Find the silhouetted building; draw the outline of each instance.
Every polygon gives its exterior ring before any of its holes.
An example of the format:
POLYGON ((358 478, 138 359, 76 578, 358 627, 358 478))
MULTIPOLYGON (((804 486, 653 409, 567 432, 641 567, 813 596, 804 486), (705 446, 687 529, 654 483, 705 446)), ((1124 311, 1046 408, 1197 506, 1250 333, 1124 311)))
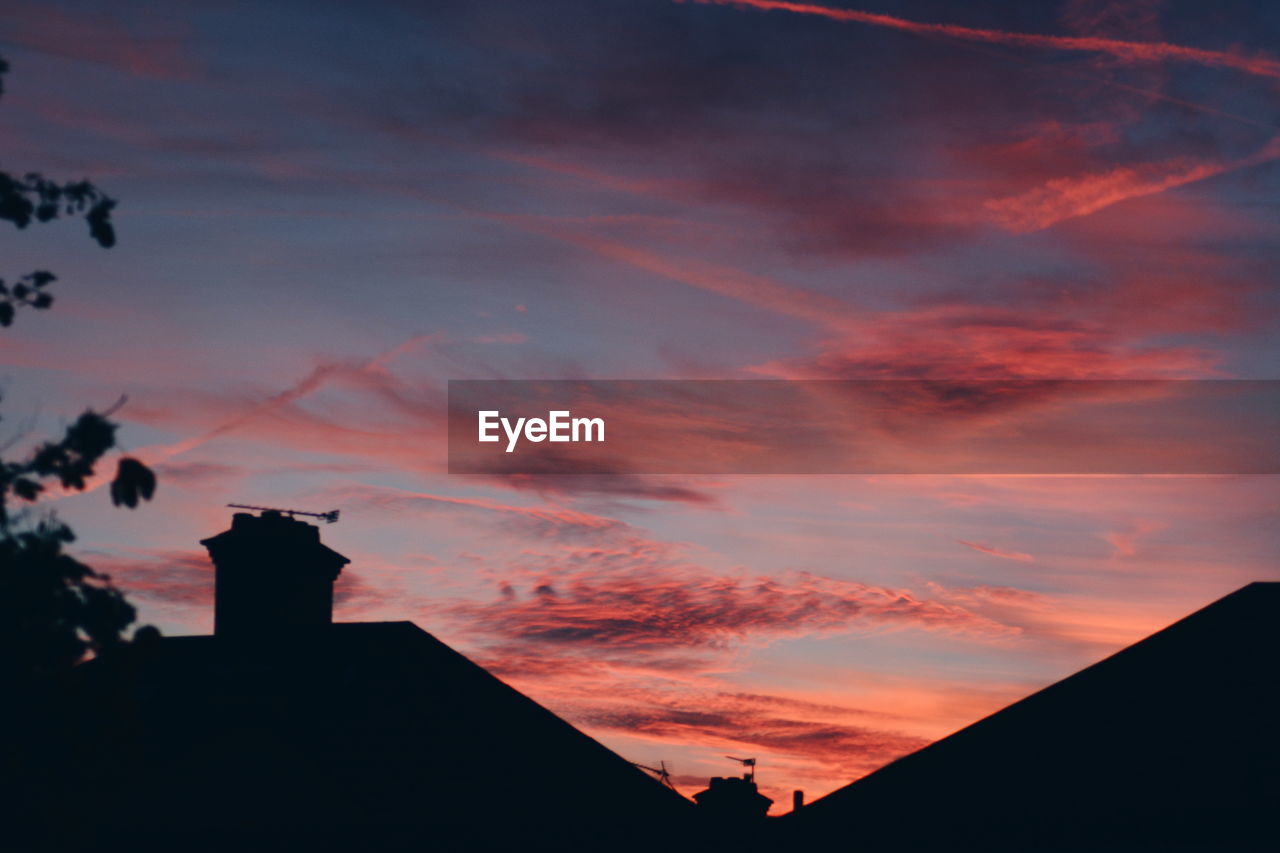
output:
POLYGON ((50 818, 43 850, 120 849, 167 851, 413 851, 618 850, 647 849, 650 832, 678 835, 695 805, 409 622, 329 624, 333 582, 347 559, 321 544, 316 527, 275 514, 237 514, 230 530, 205 541, 217 567, 215 635, 157 638, 122 655, 78 666, 62 719, 51 723, 69 756, 56 789, 48 792, 50 818))
POLYGON ((250 636, 326 626, 332 622, 333 586, 348 558, 321 544, 318 527, 271 510, 256 516, 250 513, 235 513, 231 529, 201 542, 208 550, 215 567, 215 636, 250 636))
POLYGON ((766 815, 773 802, 771 798, 759 793, 757 784, 745 777, 714 777, 710 779, 708 788, 693 795, 700 813, 717 821, 730 825, 761 821, 766 815))
POLYGON ((0 804, 0 850, 263 851, 562 851, 737 850, 750 845, 789 851, 979 851, 998 853, 1275 849, 1280 799, 1280 749, 1277 736, 1280 584, 1252 584, 1119 653, 829 795, 775 820, 764 819, 770 803, 750 778, 718 778, 696 796, 696 806, 409 622, 330 624, 332 585, 347 559, 321 544, 316 527, 277 515, 237 515, 230 530, 205 541, 217 566, 217 628, 214 636, 151 638, 77 668, 31 713, 9 715, 0 804))
POLYGON ((790 848, 852 851, 963 850, 1031 853, 1041 851, 1231 851, 1280 849, 1280 676, 1280 583, 1253 583, 1100 662, 776 821, 776 831, 790 848))

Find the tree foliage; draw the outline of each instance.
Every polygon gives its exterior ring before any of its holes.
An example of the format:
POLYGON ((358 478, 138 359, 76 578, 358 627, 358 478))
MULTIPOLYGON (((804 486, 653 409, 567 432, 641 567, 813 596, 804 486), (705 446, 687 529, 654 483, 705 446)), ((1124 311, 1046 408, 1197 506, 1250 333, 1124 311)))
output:
MULTIPOLYGON (((6 686, 36 680, 69 668, 90 653, 102 655, 126 643, 124 632, 135 621, 135 611, 109 579, 63 551, 76 538, 68 526, 34 505, 52 492, 82 491, 94 484, 98 466, 116 444, 117 425, 109 419, 116 407, 103 412, 86 411, 72 422, 59 439, 41 442, 23 460, 0 459, 0 678, 6 686)), ((110 216, 116 202, 88 181, 57 182, 31 171, 19 177, 0 170, 0 220, 10 221, 19 229, 65 216, 82 216, 88 223, 91 238, 106 249, 116 242, 110 216)), ((47 309, 54 301, 45 288, 57 278, 47 270, 37 270, 9 282, 0 279, 0 327, 12 324, 17 308, 47 309)), ((137 459, 121 458, 110 486, 111 500, 118 506, 134 507, 153 496, 157 482, 154 473, 137 459)), ((9 65, 0 58, 0 94, 9 65)))
MULTIPOLYGON (((117 239, 110 215, 117 202, 87 180, 55 181, 37 172, 28 172, 19 176, 0 170, 0 221, 8 221, 21 230, 34 223, 46 223, 62 217, 79 216, 86 221, 92 239, 104 248, 111 248, 117 239)), ((46 309, 52 305, 53 297, 44 288, 57 278, 47 271, 35 271, 21 276, 11 284, 0 278, 0 326, 10 327, 18 308, 46 309)), ((4 93, 3 76, 9 69, 7 62, 0 58, 0 94, 4 93)))

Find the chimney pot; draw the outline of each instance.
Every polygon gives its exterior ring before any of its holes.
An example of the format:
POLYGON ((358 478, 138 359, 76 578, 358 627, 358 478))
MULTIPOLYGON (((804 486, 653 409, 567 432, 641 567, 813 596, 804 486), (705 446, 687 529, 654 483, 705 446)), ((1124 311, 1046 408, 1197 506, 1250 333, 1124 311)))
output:
POLYGON ((318 527, 268 510, 260 515, 235 513, 230 529, 200 542, 207 548, 215 566, 215 636, 260 636, 328 625, 332 620, 333 586, 348 558, 321 544, 318 527))

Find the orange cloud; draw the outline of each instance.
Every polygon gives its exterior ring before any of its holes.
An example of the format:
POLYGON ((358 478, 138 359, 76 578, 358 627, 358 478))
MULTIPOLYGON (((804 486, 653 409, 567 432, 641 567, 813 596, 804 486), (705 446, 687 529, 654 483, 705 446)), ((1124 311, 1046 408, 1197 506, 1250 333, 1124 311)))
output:
POLYGON ((770 575, 725 574, 683 560, 678 544, 652 540, 619 524, 586 545, 568 545, 542 557, 529 553, 501 576, 501 598, 487 603, 466 600, 440 606, 433 615, 449 619, 464 633, 491 647, 537 649, 550 656, 563 655, 670 670, 697 670, 743 647, 766 644, 782 638, 865 630, 924 629, 990 642, 1016 635, 1019 629, 974 612, 958 603, 919 596, 906 589, 892 589, 799 572, 770 575))
POLYGON ((1138 522, 1129 529, 1113 531, 1103 535, 1104 540, 1113 547, 1112 559, 1131 558, 1139 555, 1139 540, 1148 534, 1162 529, 1164 525, 1158 521, 1144 520, 1138 522))
POLYGON ((498 653, 472 652, 483 665, 629 758, 662 757, 675 772, 675 782, 686 794, 705 786, 708 777, 725 773, 724 754, 744 751, 761 759, 761 791, 775 799, 774 815, 786 811, 790 791, 801 787, 815 796, 831 791, 1027 693, 1028 684, 1002 684, 984 688, 941 681, 906 681, 870 671, 847 673, 847 686, 812 692, 772 688, 746 690, 713 675, 650 669, 614 669, 586 666, 512 647, 498 653))

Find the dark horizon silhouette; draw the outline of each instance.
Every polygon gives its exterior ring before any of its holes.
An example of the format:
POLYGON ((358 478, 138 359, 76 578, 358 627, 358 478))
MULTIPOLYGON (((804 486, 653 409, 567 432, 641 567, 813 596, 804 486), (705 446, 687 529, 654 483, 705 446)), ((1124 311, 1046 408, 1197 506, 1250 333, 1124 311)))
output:
POLYGON ((76 667, 47 718, 21 732, 30 766, 11 766, 6 783, 20 816, 1 830, 19 849, 593 851, 740 849, 746 843, 778 850, 1253 850, 1273 840, 1277 773, 1275 652, 1280 583, 1254 583, 1113 656, 780 819, 763 819, 771 802, 756 791, 753 758, 742 778, 715 778, 691 802, 409 622, 331 623, 332 586, 347 559, 321 544, 318 527, 268 510, 260 515, 237 513, 229 530, 205 540, 217 570, 217 626, 212 636, 143 636, 122 651, 76 667))
POLYGON ((144 637, 120 654, 79 666, 65 694, 58 730, 68 737, 70 779, 39 805, 48 849, 96 849, 104 839, 119 839, 144 850, 567 849, 630 849, 636 834, 648 821, 674 826, 686 819, 691 803, 409 622, 331 623, 332 587, 347 559, 323 545, 315 526, 272 511, 236 514, 230 529, 204 541, 216 565, 216 626, 213 636, 144 637), (67 826, 58 818, 66 801, 83 804, 80 825, 67 826))
MULTIPOLYGON (((800 4, 569 0, 175 3, 12 0, 0 17, 0 362, 0 435, 12 508, 59 514, 37 542, 50 581, 32 598, 5 596, 13 668, 50 671, 128 641, 137 624, 178 636, 214 630, 213 570, 199 541, 226 529, 213 507, 230 501, 344 511, 324 544, 355 559, 335 589, 338 620, 417 623, 624 758, 670 769, 685 796, 735 772, 723 753, 760 756, 759 791, 783 814, 800 788, 814 801, 1254 580, 1278 580, 1274 477, 938 477, 975 460, 1065 472, 1096 456, 1108 471, 1258 471, 1273 452, 1272 432, 1237 442, 1229 427, 1256 411, 1229 396, 1161 397, 1160 384, 1228 386, 1280 377, 1280 224, 1273 203, 1280 20, 1274 4, 1096 0, 939 4, 918 0, 800 4), (610 416, 598 467, 531 469, 449 474, 449 384, 476 380, 680 385, 665 395, 619 395, 614 413, 568 407, 578 417, 610 416), (925 477, 662 475, 620 448, 627 435, 677 451, 670 470, 711 472, 723 460, 810 471, 864 454, 925 477), (850 433, 846 394, 819 393, 818 384, 895 383, 850 433), (702 387, 728 380, 761 389, 744 413, 702 387), (34 656, 17 640, 42 623, 48 643, 34 656)), ((521 440, 512 456, 569 444, 521 440)))
POLYGON ((1251 0, 1002 0, 946 4, 923 0, 513 0, 192 2, 9 0, 0 16, 0 727, 0 850, 624 850, 1073 851, 1277 847, 1271 588, 1251 587, 1142 644, 1140 639, 1251 581, 1280 581, 1276 527, 1280 369, 1280 4, 1251 0), (329 509, 352 521, 322 531, 280 515, 219 513, 230 502, 329 509), (451 411, 462 384, 524 384, 511 400, 451 411), (589 442, 557 441, 558 411, 602 426, 589 442), (492 408, 520 441, 478 441, 492 408), (458 435, 492 451, 460 465, 458 435), (760 759, 745 778, 726 755, 760 759))
POLYGON ((1275 674, 1280 651, 1280 582, 1254 582, 1093 665, 814 802, 781 821, 798 844, 818 849, 879 851, 913 849, 1039 851, 1274 850, 1280 802, 1280 742, 1274 725, 1280 717, 1280 681, 1275 674))

